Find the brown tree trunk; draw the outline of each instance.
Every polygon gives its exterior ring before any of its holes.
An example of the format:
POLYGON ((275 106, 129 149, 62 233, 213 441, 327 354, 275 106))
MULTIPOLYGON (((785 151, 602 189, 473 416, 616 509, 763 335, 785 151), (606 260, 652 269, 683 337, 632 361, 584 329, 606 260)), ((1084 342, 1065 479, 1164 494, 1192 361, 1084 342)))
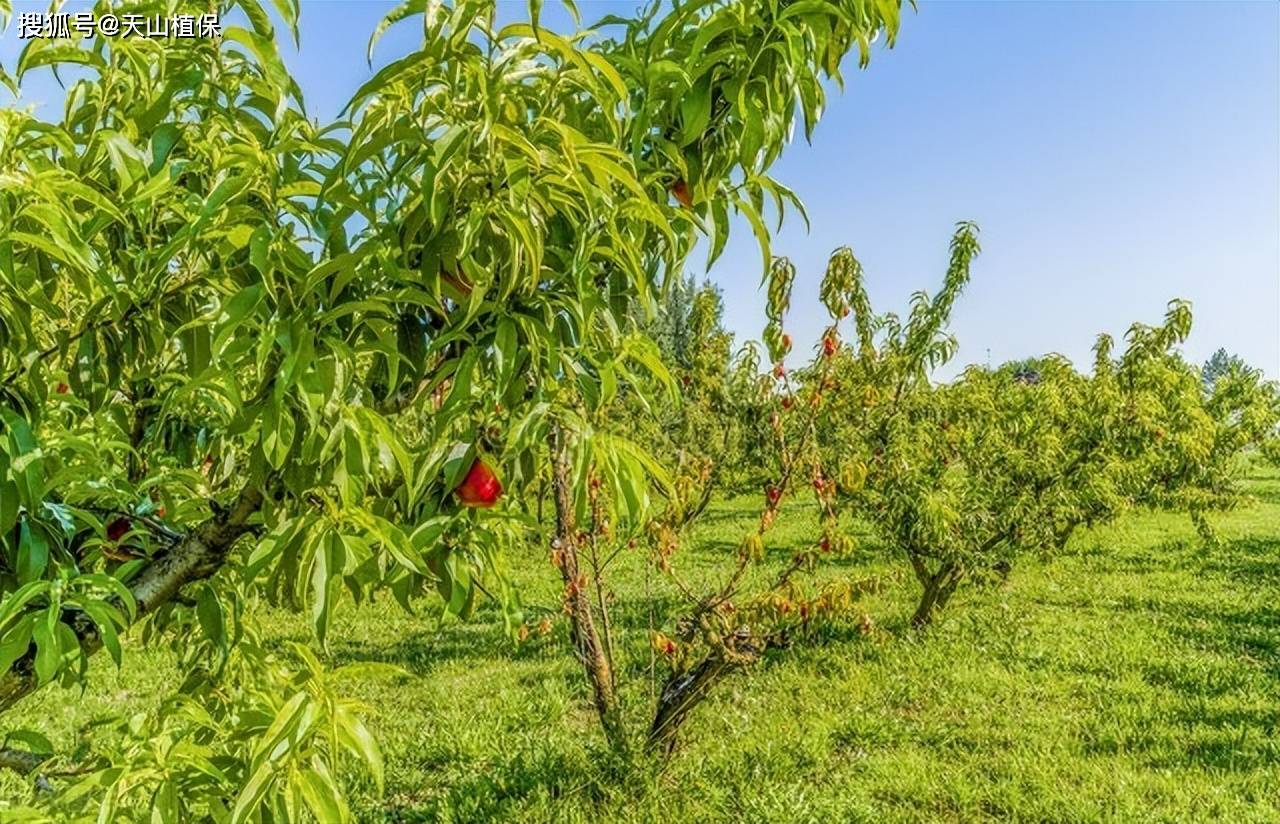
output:
POLYGON ((606 649, 597 628, 589 594, 587 577, 580 562, 569 455, 564 432, 558 427, 553 427, 550 437, 550 450, 552 465, 552 490, 556 513, 556 535, 552 545, 565 585, 565 600, 571 623, 575 648, 593 692, 593 700, 607 740, 616 751, 626 752, 627 744, 624 726, 614 686, 614 679, 606 649))
POLYGON ((769 640, 753 637, 745 626, 724 639, 726 645, 713 651, 690 669, 672 674, 664 685, 647 738, 646 747, 650 752, 659 752, 668 757, 678 744, 678 733, 693 709, 706 699, 713 687, 730 675, 757 660, 769 644, 769 640))
POLYGON ((676 747, 679 731, 690 713, 709 693, 712 687, 732 672, 738 666, 717 655, 706 657, 690 670, 670 676, 663 688, 648 735, 646 745, 647 749, 669 756, 676 747))
POLYGON ((911 560, 923 587, 921 597, 911 622, 916 629, 923 629, 931 623, 935 614, 945 606, 963 576, 963 567, 954 561, 943 562, 937 570, 931 573, 926 570, 923 559, 912 553, 911 560))
MULTIPOLYGON (((254 484, 242 490, 232 507, 201 524, 179 543, 154 558, 129 584, 139 618, 175 598, 186 584, 212 576, 223 564, 227 552, 239 537, 250 531, 249 520, 264 502, 264 495, 254 484)), ((34 666, 35 652, 33 646, 0 677, 0 712, 6 711, 38 687, 34 666)), ((86 655, 97 652, 103 644, 96 625, 80 613, 71 625, 86 655)))
POLYGON ((10 748, 2 748, 0 752, 0 769, 10 770, 24 776, 30 774, 46 761, 49 757, 10 748))

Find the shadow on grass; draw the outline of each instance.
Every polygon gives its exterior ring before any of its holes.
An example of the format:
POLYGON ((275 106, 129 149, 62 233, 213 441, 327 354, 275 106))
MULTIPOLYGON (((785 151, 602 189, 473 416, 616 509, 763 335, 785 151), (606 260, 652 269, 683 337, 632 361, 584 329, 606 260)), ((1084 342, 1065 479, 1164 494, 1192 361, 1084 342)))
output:
POLYGON ((1156 570, 1175 571, 1199 570, 1204 566, 1205 549, 1196 538, 1170 538, 1151 545, 1138 548, 1129 547, 1117 548, 1108 542, 1095 540, 1081 543, 1075 548, 1063 554, 1063 558, 1074 558, 1087 563, 1091 574, 1124 573, 1142 573, 1156 570))
POLYGON ((610 756, 605 753, 579 760, 545 747, 519 747, 499 759, 466 771, 463 776, 431 792, 419 787, 390 788, 381 810, 381 820, 398 824, 446 821, 514 821, 529 805, 553 807, 571 799, 579 805, 602 804, 617 793, 623 782, 622 776, 608 766, 610 756))
POLYGON ((1210 550, 1203 566, 1204 572, 1222 574, 1243 583, 1275 589, 1280 585, 1280 538, 1247 537, 1229 542, 1222 550, 1210 550))
MULTIPOLYGON (((1206 607, 1204 603, 1176 602, 1149 606, 1151 610, 1162 616, 1171 633, 1204 650, 1235 657, 1244 654, 1275 676, 1280 677, 1280 601, 1266 598, 1262 604, 1237 607, 1216 602, 1206 607)), ((1228 579, 1232 588, 1247 593, 1276 592, 1280 581, 1280 538, 1262 538, 1254 536, 1230 541, 1201 558, 1197 575, 1203 579, 1213 575, 1228 579)))
POLYGON ((1175 635, 1186 639, 1201 649, 1236 657, 1243 653, 1273 676, 1280 679, 1280 608, 1263 607, 1252 609, 1211 611, 1187 610, 1182 620, 1172 625, 1171 632, 1175 635))
POLYGON ((464 664, 468 662, 491 664, 495 661, 521 662, 546 660, 568 654, 564 639, 554 632, 544 637, 533 637, 520 644, 513 643, 501 623, 481 623, 475 621, 465 624, 453 624, 438 628, 427 628, 400 635, 383 643, 335 640, 330 644, 334 666, 360 662, 391 663, 417 675, 425 675, 442 665, 464 664))
POLYGON ((749 524, 752 514, 748 508, 730 507, 722 504, 718 506, 714 504, 709 507, 689 526, 693 529, 704 529, 710 525, 738 521, 749 524))

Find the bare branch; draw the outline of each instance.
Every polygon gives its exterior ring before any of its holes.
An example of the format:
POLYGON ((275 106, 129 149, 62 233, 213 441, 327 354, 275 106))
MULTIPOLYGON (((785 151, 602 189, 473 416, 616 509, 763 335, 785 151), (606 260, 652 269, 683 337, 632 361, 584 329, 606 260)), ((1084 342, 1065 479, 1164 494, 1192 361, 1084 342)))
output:
POLYGON ((31 774, 42 764, 52 756, 46 755, 41 755, 21 750, 6 747, 0 749, 0 769, 10 770, 24 776, 31 774))

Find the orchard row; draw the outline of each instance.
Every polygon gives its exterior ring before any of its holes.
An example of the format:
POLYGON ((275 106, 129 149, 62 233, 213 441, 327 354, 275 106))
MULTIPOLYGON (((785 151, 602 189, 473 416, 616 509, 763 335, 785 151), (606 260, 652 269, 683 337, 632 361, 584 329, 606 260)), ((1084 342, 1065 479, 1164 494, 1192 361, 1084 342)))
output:
MULTIPOLYGON (((223 40, 192 42, 141 39, 31 40, 0 83, 16 91, 31 72, 68 69, 65 107, 53 121, 16 106, 0 110, 0 675, 0 711, 20 714, 0 759, 40 788, 14 816, 25 821, 349 821, 346 777, 359 769, 381 786, 382 758, 361 706, 339 694, 344 680, 385 676, 387 667, 325 665, 335 611, 387 591, 408 608, 426 602, 466 621, 482 599, 496 602, 514 644, 527 619, 505 567, 532 543, 545 549, 561 582, 571 638, 606 738, 618 753, 673 752, 683 723, 716 683, 820 620, 868 620, 855 604, 874 581, 810 580, 826 558, 852 552, 850 518, 868 524, 909 561, 922 582, 921 625, 943 606, 958 584, 1136 505, 1184 506, 1198 518, 1233 499, 1230 460, 1273 426, 1274 392, 1249 373, 1232 374, 1208 397, 1191 391, 1196 373, 1173 353, 1190 319, 1178 304, 1162 327, 1135 327, 1120 356, 1104 341, 1092 376, 1050 359, 1025 372, 972 370, 952 385, 932 386, 927 372, 954 351, 944 325, 977 249, 974 227, 961 226, 942 292, 917 302, 907 320, 872 314, 852 254, 834 255, 821 294, 833 320, 814 364, 794 374, 731 353, 710 296, 695 297, 676 334, 698 343, 671 351, 658 312, 700 238, 717 260, 737 214, 756 235, 770 295, 764 340, 773 364, 791 347, 784 325, 795 271, 773 255, 766 213, 804 213, 797 197, 768 173, 799 124, 810 134, 851 51, 865 67, 874 41, 894 44, 899 2, 710 0, 655 5, 563 34, 540 25, 540 2, 523 21, 499 27, 495 0, 406 1, 372 35, 411 19, 423 27, 419 47, 376 72, 332 123, 311 120, 280 55, 273 15, 298 38, 297 1, 222 0, 223 40), (622 713, 606 579, 620 548, 643 549, 686 601, 655 642, 672 666, 639 738, 622 713), (169 649, 184 678, 169 695, 82 754, 54 745, 43 732, 64 701, 46 686, 86 687, 89 659, 103 650, 122 668, 138 647, 169 649), (716 492, 750 481, 765 488, 758 522, 706 592, 681 576, 680 542, 716 492), (824 529, 819 544, 787 560, 767 588, 754 583, 781 508, 803 491, 815 493, 824 529), (264 601, 308 615, 313 643, 274 651, 256 622, 264 601)), ((204 13, 208 2, 139 0, 139 12, 204 13)))

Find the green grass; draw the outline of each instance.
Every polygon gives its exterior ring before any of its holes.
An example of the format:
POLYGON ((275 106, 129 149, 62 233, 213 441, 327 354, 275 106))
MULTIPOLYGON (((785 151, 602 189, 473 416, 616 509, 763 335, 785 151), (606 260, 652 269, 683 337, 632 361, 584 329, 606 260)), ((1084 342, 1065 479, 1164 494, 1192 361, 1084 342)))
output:
MULTIPOLYGON (((1143 514, 1075 537, 1062 558, 1023 561, 1003 586, 964 587, 932 630, 921 637, 905 629, 917 592, 888 551, 869 542, 839 574, 897 574, 889 586, 865 602, 879 629, 868 637, 840 626, 727 681, 693 716, 678 755, 664 767, 622 768, 607 757, 560 619, 550 633, 516 648, 503 636, 495 610, 484 610, 468 625, 405 614, 389 600, 344 610, 332 635, 334 661, 375 660, 399 664, 414 676, 351 686, 377 710, 373 722, 387 756, 388 787, 381 799, 362 787, 355 802, 360 821, 681 822, 1280 821, 1280 473, 1259 471, 1249 481, 1258 504, 1214 519, 1223 546, 1206 550, 1185 515, 1143 514)), ((42 728, 69 747, 77 726, 95 717, 149 705, 174 678, 168 655, 130 651, 124 672, 98 660, 88 693, 45 691, 22 707, 33 717, 6 722, 42 728)), ((651 705, 647 627, 678 606, 673 590, 636 558, 627 558, 614 577, 628 719, 639 734, 651 705)), ((713 580, 753 517, 754 501, 733 501, 716 506, 684 547, 677 563, 693 579, 713 580)), ((561 588, 543 552, 511 559, 529 603, 554 606, 561 588)), ((800 510, 779 524, 769 543, 779 562, 817 533, 814 512, 800 510)), ((274 613, 266 619, 272 638, 306 640, 304 620, 274 613)), ((20 792, 10 778, 4 794, 20 792)))

